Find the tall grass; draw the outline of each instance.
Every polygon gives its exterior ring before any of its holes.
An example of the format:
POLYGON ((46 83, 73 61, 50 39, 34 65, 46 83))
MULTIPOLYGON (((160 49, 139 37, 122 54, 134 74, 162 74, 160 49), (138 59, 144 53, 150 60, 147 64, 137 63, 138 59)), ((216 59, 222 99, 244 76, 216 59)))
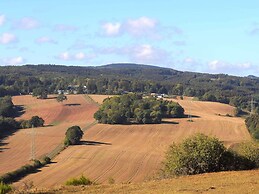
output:
POLYGON ((5 184, 2 182, 0 182, 0 194, 4 194, 12 190, 12 187, 10 185, 6 184, 5 184))
POLYGON ((76 178, 72 178, 65 182, 67 183, 64 184, 69 185, 77 186, 80 185, 90 185, 94 183, 91 181, 83 175, 81 175, 81 177, 77 179, 76 178))

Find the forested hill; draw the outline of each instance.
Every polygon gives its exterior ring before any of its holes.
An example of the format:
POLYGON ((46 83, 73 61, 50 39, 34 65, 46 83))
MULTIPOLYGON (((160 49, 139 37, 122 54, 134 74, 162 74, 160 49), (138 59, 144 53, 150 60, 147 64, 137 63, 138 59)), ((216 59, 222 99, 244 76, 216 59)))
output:
POLYGON ((100 66, 90 67, 51 65, 35 65, 13 66, 4 66, 0 67, 0 96, 7 95, 27 94, 32 92, 34 88, 42 87, 49 93, 54 93, 60 90, 70 89, 75 86, 79 93, 89 93, 118 94, 127 91, 127 92, 156 93, 163 93, 171 95, 180 95, 195 96, 204 100, 218 101, 226 103, 232 102, 232 104, 241 104, 250 100, 252 95, 256 99, 259 89, 259 78, 254 76, 243 77, 231 76, 224 74, 209 74, 179 71, 172 69, 140 64, 122 63, 100 66))

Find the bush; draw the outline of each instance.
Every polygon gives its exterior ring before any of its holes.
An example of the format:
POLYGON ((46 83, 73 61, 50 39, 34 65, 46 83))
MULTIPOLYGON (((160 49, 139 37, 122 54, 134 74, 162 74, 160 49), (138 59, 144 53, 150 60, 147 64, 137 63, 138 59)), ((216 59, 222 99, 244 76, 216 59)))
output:
POLYGON ((2 182, 0 182, 0 194, 4 194, 7 193, 12 190, 12 187, 10 185, 6 184, 5 184, 2 182))
POLYGON ((169 150, 166 155, 165 167, 164 170, 166 174, 171 175, 187 175, 219 171, 221 166, 220 162, 223 154, 226 150, 224 146, 218 139, 206 136, 202 134, 198 134, 186 139, 182 143, 178 145, 174 144, 170 146, 169 150))
POLYGON ((68 128, 65 134, 66 135, 64 143, 66 146, 70 145, 74 145, 79 144, 80 141, 83 135, 83 132, 79 126, 73 126, 69 128, 68 128))
POLYGON ((233 150, 227 150, 221 142, 217 138, 209 137, 205 135, 201 134, 197 134, 193 136, 186 139, 180 144, 174 144, 170 146, 166 154, 166 159, 164 163, 163 174, 164 176, 183 175, 189 175, 202 173, 222 171, 231 170, 246 170, 253 169, 259 167, 259 147, 257 143, 249 142, 240 144, 237 149, 233 150))
POLYGON ((242 143, 237 147, 236 151, 238 154, 239 155, 252 163, 251 165, 252 165, 251 167, 255 168, 259 168, 259 143, 257 142, 245 142, 243 143, 242 143))
POLYGON ((90 185, 94 183, 89 179, 82 175, 81 176, 81 177, 77 179, 76 178, 72 178, 65 182, 67 183, 64 184, 69 185, 77 186, 80 185, 90 185))
POLYGON ((255 139, 259 139, 259 116, 258 114, 254 114, 246 118, 245 122, 247 127, 249 131, 253 138, 254 137, 255 139))
POLYGON ((38 127, 42 127, 44 126, 44 122, 45 122, 41 117, 37 116, 33 116, 30 120, 23 120, 20 125, 20 127, 24 129, 27 128, 38 127))
POLYGON ((47 164, 51 163, 51 159, 47 156, 46 155, 43 159, 43 164, 47 164))

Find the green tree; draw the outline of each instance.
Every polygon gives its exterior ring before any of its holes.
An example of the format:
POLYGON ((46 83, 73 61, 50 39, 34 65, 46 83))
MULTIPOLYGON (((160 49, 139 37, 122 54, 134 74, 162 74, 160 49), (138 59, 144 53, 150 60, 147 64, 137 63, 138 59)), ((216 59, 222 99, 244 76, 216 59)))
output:
POLYGON ((22 129, 23 128, 27 128, 38 127, 42 127, 44 126, 44 122, 45 122, 41 117, 37 116, 33 116, 30 120, 26 120, 22 121, 20 125, 22 129))
POLYGON ((32 95, 40 99, 47 99, 48 96, 47 95, 48 93, 46 89, 42 88, 36 88, 34 89, 33 90, 33 94, 32 95))
POLYGON ((62 101, 67 100, 67 96, 66 96, 63 94, 59 94, 56 99, 58 102, 64 102, 62 101))
POLYGON ((70 145, 74 145, 79 144, 80 141, 83 135, 83 132, 79 126, 73 126, 69 128, 68 128, 65 134, 66 135, 64 143, 66 146, 70 145))
POLYGON ((31 125, 34 127, 43 127, 44 126, 44 122, 45 122, 41 117, 37 116, 33 116, 30 120, 31 125))
POLYGON ((167 176, 173 175, 187 175, 219 171, 221 168, 221 161, 223 155, 226 151, 226 149, 222 143, 216 138, 207 136, 202 134, 197 134, 193 136, 186 139, 180 144, 175 144, 171 145, 166 155, 166 159, 164 165, 164 171, 167 176))

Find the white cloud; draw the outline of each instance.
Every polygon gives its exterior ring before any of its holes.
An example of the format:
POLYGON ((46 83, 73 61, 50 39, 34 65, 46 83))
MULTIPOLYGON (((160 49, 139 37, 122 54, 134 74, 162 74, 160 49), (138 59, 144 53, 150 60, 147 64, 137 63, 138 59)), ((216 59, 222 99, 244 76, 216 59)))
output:
POLYGON ((254 64, 253 66, 250 62, 240 63, 231 63, 223 61, 217 60, 213 60, 208 63, 209 72, 216 73, 222 73, 235 74, 240 75, 244 73, 245 72, 253 72, 254 70, 254 64))
POLYGON ((85 59, 86 55, 82 52, 77 53, 75 54, 74 58, 78 60, 82 60, 85 59))
POLYGON ((95 55, 93 54, 86 54, 82 52, 75 53, 71 53, 66 51, 67 52, 64 52, 60 54, 57 56, 55 57, 58 59, 66 61, 79 61, 87 59, 91 59, 95 57, 95 55))
POLYGON ((18 41, 17 37, 13 34, 9 33, 2 33, 4 34, 0 35, 0 44, 5 44, 14 43, 18 41))
POLYGON ((19 29, 28 30, 38 28, 40 24, 39 23, 37 20, 29 17, 23 17, 25 18, 21 18, 21 19, 14 22, 13 27, 15 29, 19 29))
POLYGON ((139 36, 156 38, 160 36, 158 30, 159 32, 158 26, 158 22, 154 19, 146 17, 145 18, 144 16, 136 19, 129 19, 122 22, 107 22, 102 25, 102 31, 104 35, 109 36, 116 36, 126 34, 139 37, 139 36))
POLYGON ((108 22, 104 24, 103 23, 102 27, 104 30, 104 34, 108 36, 115 36, 119 34, 121 29, 121 24, 118 22, 114 23, 108 22))
POLYGON ((17 65, 25 63, 26 60, 22 57, 20 56, 16 57, 10 58, 5 58, 1 60, 4 65, 17 65))
POLYGON ((167 65, 169 61, 168 61, 170 56, 168 52, 164 50, 153 46, 148 44, 142 44, 144 45, 139 45, 132 48, 128 50, 128 54, 130 59, 135 62, 140 63, 158 64, 162 64, 167 65))
POLYGON ((69 53, 68 52, 64 52, 60 54, 59 55, 57 58, 59 59, 67 61, 72 59, 71 58, 71 57, 69 53))
POLYGON ((131 34, 134 35, 138 36, 140 35, 144 35, 148 33, 148 34, 156 28, 158 23, 157 22, 156 20, 146 17, 141 17, 137 19, 130 19, 126 22, 125 27, 126 31, 131 34))
POLYGON ((5 16, 5 15, 0 15, 0 25, 1 27, 4 23, 6 19, 5 16))
POLYGON ((40 37, 34 41, 37 43, 40 44, 46 43, 57 44, 57 41, 54 40, 49 37, 45 36, 41 36, 43 37, 40 37))

